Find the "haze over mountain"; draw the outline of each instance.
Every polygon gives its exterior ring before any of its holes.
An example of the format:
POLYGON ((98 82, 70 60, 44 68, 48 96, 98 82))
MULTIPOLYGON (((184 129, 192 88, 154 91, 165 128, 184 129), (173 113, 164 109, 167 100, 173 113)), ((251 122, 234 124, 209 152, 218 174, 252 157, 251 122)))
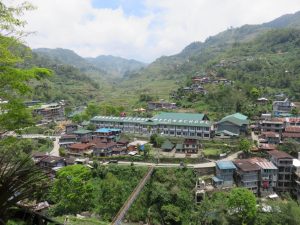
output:
POLYGON ((147 64, 134 60, 130 59, 130 60, 119 57, 111 56, 99 56, 95 58, 84 58, 80 56, 73 51, 68 49, 58 48, 54 49, 44 48, 39 48, 32 50, 36 53, 42 56, 45 56, 57 61, 57 63, 61 63, 74 66, 83 72, 92 73, 94 74, 97 73, 101 76, 108 77, 122 77, 125 73, 129 73, 143 68, 147 64))

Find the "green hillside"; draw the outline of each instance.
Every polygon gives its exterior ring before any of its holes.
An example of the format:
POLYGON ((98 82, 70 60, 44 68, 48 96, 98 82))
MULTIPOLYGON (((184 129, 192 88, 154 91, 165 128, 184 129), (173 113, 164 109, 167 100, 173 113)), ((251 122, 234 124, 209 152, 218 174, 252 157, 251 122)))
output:
POLYGON ((168 98, 168 94, 177 87, 186 85, 186 81, 193 76, 197 75, 204 76, 211 74, 218 77, 224 77, 232 80, 236 82, 236 87, 242 91, 243 95, 247 95, 251 87, 258 87, 263 89, 261 94, 268 94, 278 92, 285 92, 289 96, 293 97, 299 101, 300 97, 298 89, 300 80, 299 61, 299 54, 300 48, 299 44, 300 12, 283 16, 270 22, 259 25, 247 25, 237 28, 232 28, 220 33, 216 36, 210 37, 204 42, 195 42, 190 44, 177 55, 161 57, 142 70, 138 72, 127 75, 123 81, 119 86, 121 89, 133 87, 135 92, 142 92, 146 89, 149 94, 161 98, 168 98), (157 91, 156 85, 159 84, 163 87, 157 91))

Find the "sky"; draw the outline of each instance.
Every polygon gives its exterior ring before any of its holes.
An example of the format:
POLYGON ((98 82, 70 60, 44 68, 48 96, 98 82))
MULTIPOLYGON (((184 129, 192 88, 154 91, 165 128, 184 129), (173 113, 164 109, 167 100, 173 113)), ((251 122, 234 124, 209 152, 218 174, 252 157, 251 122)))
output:
POLYGON ((112 55, 146 62, 150 62, 163 55, 172 55, 178 53, 187 45, 195 41, 204 41, 207 37, 212 36, 230 27, 237 27, 247 24, 258 24, 272 20, 284 14, 293 13, 300 10, 300 0, 181 0, 28 0, 35 6, 36 10, 28 12, 23 16, 27 22, 26 30, 35 33, 25 38, 25 42, 32 48, 67 48, 84 57, 95 57, 99 55, 112 55))

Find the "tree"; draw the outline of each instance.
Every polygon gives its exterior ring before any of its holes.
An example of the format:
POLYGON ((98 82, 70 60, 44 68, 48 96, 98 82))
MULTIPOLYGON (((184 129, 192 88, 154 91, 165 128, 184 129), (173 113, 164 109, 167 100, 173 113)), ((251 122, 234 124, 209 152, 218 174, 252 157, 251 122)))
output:
POLYGON ((72 213, 74 214, 91 209, 92 205, 93 193, 93 187, 91 181, 91 173, 90 169, 82 165, 74 165, 65 167, 58 171, 56 178, 54 182, 53 186, 50 191, 50 197, 53 202, 56 202, 52 212, 56 215, 62 215, 68 213, 72 213))
POLYGON ((260 96, 260 92, 257 88, 253 87, 250 91, 250 95, 253 100, 255 100, 260 96))
POLYGON ((36 197, 41 190, 45 190, 48 182, 46 175, 36 166, 34 164, 30 156, 24 154, 18 153, 16 156, 15 152, 7 151, 3 146, 0 150, 0 209, 0 219, 5 221, 9 218, 10 214, 10 209, 14 206, 20 201, 27 199, 32 199, 36 197))
POLYGON ((250 152, 251 146, 251 142, 247 139, 244 138, 240 140, 239 145, 239 150, 243 151, 245 154, 249 154, 250 152))
POLYGON ((228 197, 228 209, 230 217, 229 216, 230 220, 236 221, 237 223, 235 224, 252 224, 255 219, 256 213, 257 213, 256 204, 256 198, 252 191, 249 190, 244 188, 235 188, 233 189, 232 189, 228 197))

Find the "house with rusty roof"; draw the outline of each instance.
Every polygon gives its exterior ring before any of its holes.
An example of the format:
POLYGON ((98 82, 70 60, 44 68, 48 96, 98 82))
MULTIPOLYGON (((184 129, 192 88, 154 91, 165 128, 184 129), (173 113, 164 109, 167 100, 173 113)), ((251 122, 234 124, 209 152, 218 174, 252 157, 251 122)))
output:
POLYGON ((259 179, 260 167, 256 164, 247 159, 238 159, 240 160, 235 160, 233 161, 235 165, 237 168, 235 176, 235 178, 237 186, 243 187, 248 189, 252 191, 255 195, 259 193, 259 179))
POLYGON ((248 128, 249 122, 248 117, 244 115, 239 113, 234 113, 236 114, 229 115, 223 118, 218 122, 216 124, 216 132, 217 136, 220 132, 220 134, 224 133, 230 136, 235 137, 233 136, 238 136, 243 133, 246 133, 248 128))
POLYGON ((93 156, 99 156, 103 157, 110 156, 114 153, 113 152, 116 154, 121 154, 123 149, 123 151, 126 151, 126 148, 122 147, 118 147, 116 142, 111 141, 107 142, 103 142, 102 140, 94 139, 93 141, 92 139, 90 143, 93 144, 94 148, 93 149, 93 156))
POLYGON ((300 141, 300 126, 287 126, 282 134, 282 139, 284 140, 289 139, 293 139, 297 141, 300 141))
POLYGON ((71 144, 68 148, 67 154, 70 155, 74 156, 78 156, 91 155, 93 153, 94 145, 95 144, 87 143, 73 143, 75 144, 71 144))
POLYGON ((265 131, 267 132, 262 132, 260 136, 258 137, 260 138, 259 141, 261 143, 276 144, 278 144, 282 141, 281 140, 280 134, 272 131, 265 131))
POLYGON ((293 157, 287 153, 282 151, 274 150, 272 151, 268 151, 269 157, 270 155, 270 160, 278 169, 278 179, 276 188, 276 192, 288 192, 292 190, 292 183, 293 163, 293 157))
POLYGON ((271 162, 266 159, 262 158, 254 157, 256 158, 250 158, 249 161, 259 166, 260 167, 259 176, 259 182, 258 189, 259 187, 258 194, 261 196, 267 196, 274 193, 277 185, 277 174, 278 170, 276 166, 271 162))

